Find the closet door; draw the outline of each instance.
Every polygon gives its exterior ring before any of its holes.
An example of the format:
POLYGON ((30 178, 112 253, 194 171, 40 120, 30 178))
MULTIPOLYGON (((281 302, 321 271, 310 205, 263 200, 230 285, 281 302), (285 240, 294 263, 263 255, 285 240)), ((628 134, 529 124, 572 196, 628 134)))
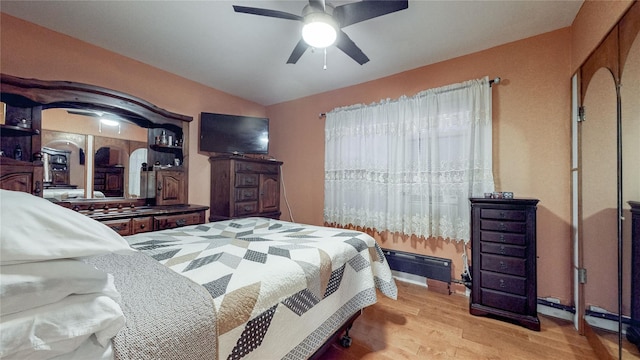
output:
POLYGON ((584 288, 585 315, 588 321, 596 321, 587 315, 592 311, 618 313, 617 296, 611 296, 618 293, 618 280, 617 213, 617 127, 616 90, 615 81, 610 71, 605 68, 600 68, 595 73, 588 85, 584 98, 585 120, 580 123, 581 130, 582 184, 582 222, 581 226, 583 251, 582 268, 586 270, 586 282, 584 288))
POLYGON ((640 344, 633 345, 623 336, 630 318, 632 327, 640 323, 640 299, 633 295, 640 280, 640 273, 633 278, 636 266, 640 266, 640 260, 633 256, 631 229, 632 218, 629 203, 640 199, 640 115, 640 42, 637 38, 640 31, 640 2, 635 2, 592 54, 581 67, 579 73, 579 103, 584 106, 585 117, 579 124, 578 148, 577 214, 578 236, 575 267, 586 270, 586 275, 580 279, 576 304, 580 323, 579 329, 599 340, 607 353, 601 356, 627 359, 640 358, 640 344))
POLYGON ((621 300, 622 308, 622 314, 631 318, 631 327, 627 329, 627 340, 635 341, 636 349, 622 351, 623 359, 640 358, 640 216, 638 212, 640 199, 640 39, 637 35, 640 25, 640 6, 636 5, 634 10, 637 14, 635 20, 625 17, 620 24, 621 59, 620 100, 621 117, 620 128, 622 177, 621 181, 622 189, 622 262, 621 266, 622 284, 621 300), (634 223, 630 203, 634 203, 636 207, 635 222, 635 239, 633 235, 634 223), (633 357, 633 350, 638 350, 633 357))

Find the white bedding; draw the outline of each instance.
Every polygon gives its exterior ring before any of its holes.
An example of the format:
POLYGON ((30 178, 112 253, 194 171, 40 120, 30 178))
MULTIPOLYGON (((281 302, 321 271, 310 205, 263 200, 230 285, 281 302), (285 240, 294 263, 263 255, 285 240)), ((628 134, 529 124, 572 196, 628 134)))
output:
POLYGON ((54 360, 113 360, 114 358, 113 346, 111 342, 105 347, 98 343, 95 337, 90 337, 82 343, 78 348, 68 353, 57 356, 51 359, 54 360))
MULTIPOLYGON (((70 199, 79 199, 84 198, 84 189, 67 189, 52 188, 48 189, 43 189, 43 197, 46 199, 52 199, 60 201, 70 199)), ((105 198, 104 193, 94 190, 93 198, 105 198)))
POLYGON ((78 260, 87 257, 110 253, 135 254, 122 237, 104 225, 72 210, 61 207, 45 199, 22 192, 0 190, 0 359, 47 359, 66 354, 79 353, 75 359, 99 358, 110 352, 111 340, 125 325, 124 314, 118 302, 121 297, 114 284, 113 276, 78 260))
POLYGON ((89 338, 94 336, 102 347, 108 346, 112 339, 125 324, 124 316, 120 307, 112 298, 101 293, 80 295, 70 295, 59 301, 47 305, 36 307, 20 312, 2 316, 0 338, 0 357, 4 359, 46 359, 73 351, 89 338))
POLYGON ((113 278, 108 274, 82 261, 73 259, 62 259, 2 266, 0 273, 0 312, 2 316, 19 312, 57 302, 73 294, 81 294, 102 293, 109 294, 113 299, 118 299, 119 295, 113 285, 113 278))

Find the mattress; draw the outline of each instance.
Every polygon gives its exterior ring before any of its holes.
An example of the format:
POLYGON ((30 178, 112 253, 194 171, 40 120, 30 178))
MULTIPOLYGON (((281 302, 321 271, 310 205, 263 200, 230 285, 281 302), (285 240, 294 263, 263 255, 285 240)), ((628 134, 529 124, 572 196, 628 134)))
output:
POLYGON ((361 232, 300 224, 264 218, 247 218, 196 225, 125 237, 131 246, 152 257, 172 270, 203 286, 211 294, 217 315, 218 347, 218 359, 263 359, 268 358, 301 359, 309 357, 354 314, 377 301, 377 291, 391 298, 397 298, 397 289, 387 262, 380 248, 373 238, 361 232))

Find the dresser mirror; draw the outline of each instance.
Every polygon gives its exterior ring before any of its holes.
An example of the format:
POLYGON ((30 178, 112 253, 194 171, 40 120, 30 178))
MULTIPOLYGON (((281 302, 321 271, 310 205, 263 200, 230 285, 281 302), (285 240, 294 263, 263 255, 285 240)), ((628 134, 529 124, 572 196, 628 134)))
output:
POLYGON ((141 196, 140 176, 141 163, 147 163, 148 134, 146 129, 109 114, 60 108, 42 111, 42 134, 44 173, 44 197, 53 200, 99 199, 111 197, 133 199, 141 196), (60 158, 48 153, 62 152, 67 156, 65 164, 60 164, 60 158), (86 162, 91 162, 92 166, 86 166, 86 162), (87 149, 94 149, 90 153, 87 149), (91 188, 85 184, 92 184, 91 188))
POLYGON ((640 299, 634 299, 632 292, 636 281, 631 277, 640 260, 632 258, 631 217, 629 201, 640 201, 640 40, 637 35, 640 30, 640 3, 634 3, 627 12, 579 69, 578 99, 584 110, 584 118, 579 127, 578 166, 579 170, 578 191, 578 246, 576 267, 586 269, 586 275, 578 286, 579 292, 576 308, 581 316, 579 328, 584 328, 584 332, 598 341, 611 358, 640 359, 640 345, 631 343, 625 336, 630 325, 638 326, 640 299))
MULTIPOLYGON (((188 192, 188 173, 183 159, 188 155, 186 139, 184 137, 193 118, 164 110, 146 101, 121 92, 92 85, 65 81, 50 81, 22 78, 0 73, 2 101, 7 105, 7 117, 13 119, 25 118, 29 124, 27 129, 14 130, 15 126, 7 126, 2 140, 10 143, 3 148, 21 147, 26 153, 11 161, 13 168, 6 167, 8 177, 17 174, 25 174, 20 184, 27 190, 41 197, 40 179, 46 180, 48 187, 63 187, 80 189, 87 206, 94 207, 90 202, 97 198, 95 190, 100 191, 103 196, 120 198, 109 202, 133 203, 128 198, 140 197, 153 200, 151 204, 164 205, 185 204, 188 192), (145 177, 136 172, 144 162, 164 171, 152 188, 163 191, 150 193, 151 184, 142 184, 138 180, 145 177), (111 120, 119 120, 115 127, 111 127, 96 118, 111 115, 111 120), (45 162, 52 159, 54 163, 47 166, 48 174, 42 174, 45 162), (68 174, 60 174, 68 169, 68 174)), ((146 203, 142 200, 135 203, 146 203)), ((6 186, 14 186, 15 182, 6 186)))

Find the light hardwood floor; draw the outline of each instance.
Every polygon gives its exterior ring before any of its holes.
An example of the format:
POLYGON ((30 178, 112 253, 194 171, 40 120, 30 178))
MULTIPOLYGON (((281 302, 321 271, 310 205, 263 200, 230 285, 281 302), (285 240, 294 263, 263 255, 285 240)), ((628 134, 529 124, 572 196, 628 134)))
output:
POLYGON ((640 349, 634 344, 633 344, 623 337, 621 351, 619 351, 618 332, 612 332, 600 329, 591 329, 596 337, 593 342, 592 346, 602 360, 609 360, 618 359, 620 355, 623 360, 636 360, 640 359, 640 349))
POLYGON ((574 329, 572 323, 550 317, 540 316, 542 328, 540 332, 531 331, 520 326, 489 318, 469 315, 467 297, 460 295, 446 295, 412 284, 397 282, 399 293, 397 302, 379 294, 378 303, 364 310, 363 314, 358 318, 350 332, 353 341, 351 347, 346 349, 335 343, 325 354, 323 359, 339 359, 344 360, 367 359, 393 360, 412 359, 507 359, 511 360, 536 359, 598 359, 584 336, 580 336, 574 329))

